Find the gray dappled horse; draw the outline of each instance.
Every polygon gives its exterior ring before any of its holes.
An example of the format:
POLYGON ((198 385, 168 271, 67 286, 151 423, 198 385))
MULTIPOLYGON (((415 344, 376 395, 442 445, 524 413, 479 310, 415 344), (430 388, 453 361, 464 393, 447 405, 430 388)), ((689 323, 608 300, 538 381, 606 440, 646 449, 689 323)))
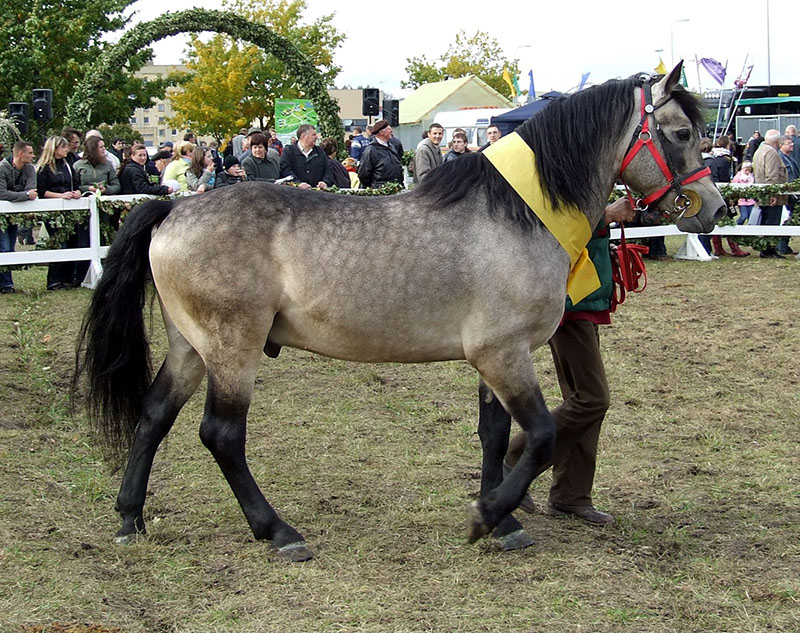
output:
MULTIPOLYGON (((531 350, 549 340, 563 315, 570 257, 482 153, 473 153, 438 168, 413 192, 389 197, 350 197, 254 182, 172 201, 149 201, 132 211, 111 247, 79 338, 76 378, 87 373, 89 417, 111 446, 130 453, 116 506, 123 520, 116 541, 125 542, 145 531, 143 507, 154 454, 183 406, 207 374, 208 388, 200 435, 229 483, 257 539, 267 539, 289 561, 312 558, 301 534, 279 517, 255 483, 245 460, 246 417, 262 353, 275 357, 284 345, 352 361, 409 363, 467 359, 526 433, 527 445, 514 470, 503 480, 501 470, 509 428, 481 428, 483 471, 480 500, 470 505, 467 536, 471 542, 493 531, 508 550, 531 542, 512 514, 541 464, 550 460, 555 426, 543 399, 532 364, 531 350), (167 355, 153 382, 143 314, 147 276, 151 270, 170 343, 167 355)), ((535 154, 542 188, 554 205, 577 205, 593 228, 601 220, 611 189, 619 177, 663 211, 680 213, 676 223, 684 231, 709 232, 726 207, 702 164, 698 147, 701 112, 697 101, 678 84, 680 64, 664 79, 640 76, 610 81, 555 102, 516 130, 535 154)))

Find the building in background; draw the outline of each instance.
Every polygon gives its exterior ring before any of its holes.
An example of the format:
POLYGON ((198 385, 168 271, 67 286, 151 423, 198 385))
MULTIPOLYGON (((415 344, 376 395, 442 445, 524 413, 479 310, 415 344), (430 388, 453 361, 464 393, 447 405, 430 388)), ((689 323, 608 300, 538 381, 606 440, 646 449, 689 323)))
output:
MULTIPOLYGON (((130 119, 130 124, 133 129, 140 133, 146 146, 157 147, 168 141, 174 142, 182 140, 184 135, 188 130, 171 127, 166 121, 174 115, 169 97, 170 93, 180 89, 176 87, 170 87, 163 100, 157 100, 148 108, 136 108, 130 119)), ((134 76, 154 79, 168 75, 175 72, 186 72, 186 67, 179 64, 173 65, 146 65, 136 72, 134 76)))

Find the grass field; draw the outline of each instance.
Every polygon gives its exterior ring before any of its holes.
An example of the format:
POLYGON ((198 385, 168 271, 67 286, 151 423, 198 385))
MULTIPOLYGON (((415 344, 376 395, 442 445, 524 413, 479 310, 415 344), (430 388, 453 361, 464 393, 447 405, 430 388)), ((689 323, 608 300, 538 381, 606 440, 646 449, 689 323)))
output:
MULTIPOLYGON (((0 633, 509 632, 797 632, 800 628, 800 391, 800 261, 750 259, 649 263, 649 286, 643 294, 630 296, 602 337, 614 402, 604 425, 594 502, 617 516, 616 524, 601 530, 573 520, 518 514, 537 545, 520 552, 500 553, 486 539, 471 547, 465 540, 465 507, 478 493, 480 449, 477 433, 477 378, 465 362, 413 366, 349 364, 286 349, 277 360, 264 358, 250 414, 248 452, 252 471, 278 512, 305 535, 317 558, 306 564, 285 564, 263 542, 255 542, 233 496, 198 435, 204 388, 189 402, 156 459, 145 512, 149 536, 130 547, 112 544, 119 523, 113 507, 121 473, 109 466, 87 436, 83 414, 70 415, 68 395, 75 335, 91 291, 44 292, 44 268, 14 273, 20 293, 0 299, 0 556, 0 633)), ((549 404, 559 401, 548 350, 536 351, 536 364, 549 404)), ((160 322, 156 317, 153 337, 156 363, 164 352, 160 322)), ((537 503, 546 501, 548 474, 531 487, 537 503)))

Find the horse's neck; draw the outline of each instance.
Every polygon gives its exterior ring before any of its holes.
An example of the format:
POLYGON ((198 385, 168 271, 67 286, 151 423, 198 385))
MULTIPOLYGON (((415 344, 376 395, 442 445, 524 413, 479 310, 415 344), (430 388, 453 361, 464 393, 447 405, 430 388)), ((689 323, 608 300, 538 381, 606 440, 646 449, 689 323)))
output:
POLYGON ((609 196, 616 182, 618 170, 613 165, 604 169, 602 167, 598 168, 599 173, 598 182, 603 184, 592 196, 592 202, 588 209, 583 210, 586 215, 590 225, 594 231, 594 229, 604 217, 605 209, 608 204, 609 196))

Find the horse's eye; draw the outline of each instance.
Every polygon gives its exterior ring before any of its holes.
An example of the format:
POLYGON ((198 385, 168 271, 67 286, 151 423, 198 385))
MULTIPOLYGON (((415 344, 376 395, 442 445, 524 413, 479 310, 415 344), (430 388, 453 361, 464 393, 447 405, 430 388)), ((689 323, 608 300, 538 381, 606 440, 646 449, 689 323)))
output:
POLYGON ((691 136, 691 132, 688 130, 683 129, 682 130, 678 130, 675 134, 676 138, 680 141, 685 141, 683 142, 690 140, 691 136))

